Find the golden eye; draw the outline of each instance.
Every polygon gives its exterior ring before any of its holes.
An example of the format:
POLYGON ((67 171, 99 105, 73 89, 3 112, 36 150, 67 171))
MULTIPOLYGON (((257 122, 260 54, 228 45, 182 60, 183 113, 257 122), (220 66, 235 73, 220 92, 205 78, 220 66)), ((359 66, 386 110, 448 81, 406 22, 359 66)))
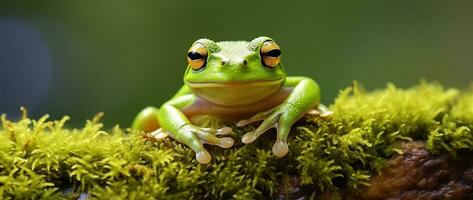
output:
POLYGON ((206 48, 203 44, 199 43, 196 43, 192 46, 191 46, 189 50, 187 55, 187 59, 189 64, 193 70, 197 70, 201 69, 205 65, 208 53, 207 49, 206 48))
POLYGON ((262 61, 264 65, 270 68, 274 68, 275 66, 279 64, 280 60, 281 51, 279 46, 273 41, 267 41, 263 43, 260 50, 262 61))

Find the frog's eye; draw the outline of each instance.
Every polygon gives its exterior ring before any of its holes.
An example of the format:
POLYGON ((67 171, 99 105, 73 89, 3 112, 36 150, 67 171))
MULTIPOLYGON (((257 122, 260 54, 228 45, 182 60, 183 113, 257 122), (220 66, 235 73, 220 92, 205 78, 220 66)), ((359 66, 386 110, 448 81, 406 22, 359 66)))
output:
POLYGON ((207 49, 206 48, 203 44, 199 43, 196 43, 192 46, 191 46, 189 50, 187 55, 187 59, 189 64, 193 70, 197 70, 201 69, 205 65, 208 53, 207 49))
POLYGON ((274 68, 275 66, 279 64, 280 60, 281 51, 279 46, 273 41, 267 41, 263 43, 260 49, 260 52, 263 64, 268 67, 270 68, 274 68))

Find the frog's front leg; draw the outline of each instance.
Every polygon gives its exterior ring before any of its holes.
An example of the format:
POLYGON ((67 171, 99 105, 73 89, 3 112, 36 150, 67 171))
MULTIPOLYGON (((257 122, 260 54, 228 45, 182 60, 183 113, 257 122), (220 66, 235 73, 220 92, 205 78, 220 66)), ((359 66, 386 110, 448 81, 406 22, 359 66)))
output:
POLYGON ((293 124, 309 110, 319 104, 320 100, 320 91, 316 82, 309 78, 303 77, 288 77, 283 84, 284 87, 294 87, 292 92, 282 104, 272 110, 261 113, 259 113, 250 119, 241 121, 237 125, 243 125, 253 121, 264 118, 264 120, 260 126, 256 130, 246 133, 242 138, 242 142, 247 144, 253 142, 261 135, 269 129, 273 127, 277 129, 277 139, 272 149, 274 155, 281 157, 285 156, 288 152, 287 138, 293 124))
POLYGON ((204 128, 198 127, 190 123, 189 119, 178 109, 180 109, 190 105, 195 100, 195 96, 191 94, 186 95, 175 98, 163 105, 159 111, 159 121, 162 129, 168 132, 170 136, 179 142, 185 144, 195 151, 197 160, 203 164, 209 163, 211 159, 211 156, 203 146, 203 143, 215 145, 225 148, 233 147, 234 141, 231 137, 228 137, 219 138, 214 135, 224 135, 231 132, 231 128, 227 127, 219 129, 204 128))

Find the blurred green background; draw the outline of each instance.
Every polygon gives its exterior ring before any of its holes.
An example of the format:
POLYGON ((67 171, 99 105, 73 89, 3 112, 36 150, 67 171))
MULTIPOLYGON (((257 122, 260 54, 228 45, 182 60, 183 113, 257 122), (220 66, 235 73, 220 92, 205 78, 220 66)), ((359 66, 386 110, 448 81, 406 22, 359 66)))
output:
POLYGON ((46 1, 9 1, 1 0, 0 8, 0 113, 7 113, 10 118, 19 117, 19 105, 26 105, 35 118, 48 112, 54 119, 66 114, 72 117, 71 126, 78 126, 99 111, 105 112, 104 122, 108 127, 118 124, 127 128, 138 111, 149 105, 158 106, 175 93, 182 84, 182 76, 186 66, 186 52, 193 41, 203 37, 215 40, 249 40, 262 35, 274 38, 283 50, 282 61, 289 75, 302 75, 314 78, 322 87, 323 103, 330 104, 341 89, 350 85, 353 80, 358 80, 368 89, 382 88, 390 81, 401 87, 407 87, 417 83, 423 78, 432 81, 438 81, 449 87, 467 88, 472 80, 473 64, 473 1, 372 1, 366 2, 352 1, 257 1, 251 0, 229 1, 46 1))

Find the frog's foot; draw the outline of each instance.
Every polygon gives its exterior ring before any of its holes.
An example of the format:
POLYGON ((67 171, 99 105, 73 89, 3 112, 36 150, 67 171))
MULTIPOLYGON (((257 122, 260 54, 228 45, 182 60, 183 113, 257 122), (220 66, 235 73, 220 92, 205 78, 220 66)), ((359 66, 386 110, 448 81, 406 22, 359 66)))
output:
POLYGON ((294 120, 291 116, 284 112, 280 111, 276 111, 272 110, 264 113, 260 113, 251 118, 246 121, 240 121, 239 124, 246 124, 246 122, 252 121, 252 122, 264 119, 262 123, 256 130, 246 133, 242 138, 242 142, 246 144, 254 142, 257 138, 268 130, 272 128, 277 128, 277 139, 272 149, 273 154, 278 157, 282 157, 286 155, 289 149, 287 142, 287 137, 288 135, 294 120))
POLYGON ((196 153, 196 157, 197 161, 203 164, 209 163, 211 159, 211 155, 208 152, 203 146, 203 143, 207 144, 216 145, 223 148, 229 148, 233 146, 234 142, 232 138, 228 137, 224 137, 220 138, 215 135, 226 135, 232 132, 232 129, 229 127, 224 127, 219 129, 207 128, 203 128, 188 124, 179 130, 181 133, 189 136, 190 140, 181 141, 191 147, 196 153))

